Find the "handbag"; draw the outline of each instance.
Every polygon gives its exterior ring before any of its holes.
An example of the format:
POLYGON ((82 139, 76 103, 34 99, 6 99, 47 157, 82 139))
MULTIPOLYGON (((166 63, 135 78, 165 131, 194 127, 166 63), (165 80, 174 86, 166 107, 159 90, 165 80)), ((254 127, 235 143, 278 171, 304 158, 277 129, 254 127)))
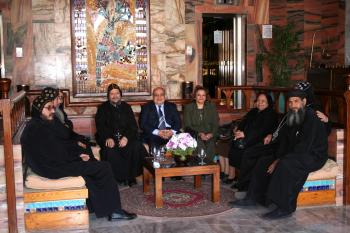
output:
POLYGON ((241 149, 245 149, 245 143, 243 139, 244 138, 241 138, 233 141, 234 145, 235 148, 239 149, 243 150, 241 149))

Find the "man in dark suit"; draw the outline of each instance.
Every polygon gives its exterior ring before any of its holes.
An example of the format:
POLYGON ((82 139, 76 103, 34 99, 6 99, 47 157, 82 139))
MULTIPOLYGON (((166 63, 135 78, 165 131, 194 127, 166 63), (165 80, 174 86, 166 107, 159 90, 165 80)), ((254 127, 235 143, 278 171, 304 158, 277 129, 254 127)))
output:
POLYGON ((179 113, 177 110, 176 105, 165 100, 165 91, 163 87, 158 87, 153 90, 153 100, 142 106, 140 117, 139 125, 143 132, 142 137, 145 143, 146 143, 151 147, 158 147, 166 144, 169 139, 180 130, 181 126, 181 122, 179 113))

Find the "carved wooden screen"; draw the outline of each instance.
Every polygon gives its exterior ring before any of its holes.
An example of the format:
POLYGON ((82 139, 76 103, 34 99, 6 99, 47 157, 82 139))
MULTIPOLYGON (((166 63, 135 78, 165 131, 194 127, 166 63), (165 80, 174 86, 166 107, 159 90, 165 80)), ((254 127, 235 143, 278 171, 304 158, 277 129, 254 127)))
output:
POLYGON ((72 50, 73 78, 73 88, 75 96, 87 97, 92 96, 105 96, 107 86, 111 83, 116 83, 123 89, 123 95, 135 96, 136 95, 150 95, 150 89, 149 28, 149 7, 148 0, 71 0, 72 18, 72 50))

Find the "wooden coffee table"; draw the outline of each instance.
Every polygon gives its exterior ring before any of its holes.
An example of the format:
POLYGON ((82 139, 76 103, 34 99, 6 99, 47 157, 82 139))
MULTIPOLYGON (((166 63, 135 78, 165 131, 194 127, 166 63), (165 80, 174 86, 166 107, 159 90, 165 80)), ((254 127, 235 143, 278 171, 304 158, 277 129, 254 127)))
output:
POLYGON ((162 187, 162 177, 187 176, 194 175, 194 188, 201 188, 201 175, 208 174, 212 174, 212 202, 220 202, 220 169, 218 164, 212 163, 208 163, 205 165, 200 165, 196 164, 189 166, 185 166, 166 168, 153 168, 152 159, 154 158, 146 158, 143 169, 143 189, 144 193, 149 192, 150 188, 150 179, 153 175, 155 182, 155 204, 156 208, 163 208, 162 187))

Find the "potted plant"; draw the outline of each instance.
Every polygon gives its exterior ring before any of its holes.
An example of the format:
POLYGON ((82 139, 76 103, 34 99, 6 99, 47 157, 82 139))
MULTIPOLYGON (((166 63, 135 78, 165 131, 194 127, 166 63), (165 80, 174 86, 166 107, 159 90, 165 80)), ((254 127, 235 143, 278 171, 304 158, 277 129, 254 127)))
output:
POLYGON ((288 24, 285 26, 273 26, 273 37, 271 46, 269 51, 263 46, 262 39, 259 44, 263 53, 258 53, 256 59, 257 73, 260 72, 259 67, 262 67, 262 62, 267 61, 271 76, 272 86, 290 86, 290 78, 292 71, 298 69, 301 64, 301 60, 297 54, 300 49, 298 41, 298 35, 294 28, 294 24, 288 24), (294 60, 297 62, 290 62, 294 60))

